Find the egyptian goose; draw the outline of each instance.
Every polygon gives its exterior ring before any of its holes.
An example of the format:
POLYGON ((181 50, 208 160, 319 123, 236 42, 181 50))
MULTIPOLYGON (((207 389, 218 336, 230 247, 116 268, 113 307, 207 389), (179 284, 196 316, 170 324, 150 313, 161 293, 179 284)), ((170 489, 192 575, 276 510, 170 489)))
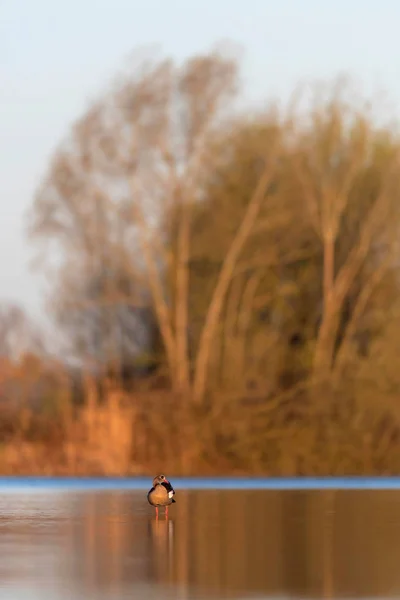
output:
POLYGON ((165 515, 168 516, 168 506, 173 503, 175 503, 175 499, 172 497, 175 495, 175 491, 170 483, 163 474, 157 476, 153 479, 152 486, 147 495, 148 502, 156 508, 156 516, 158 519, 158 508, 161 506, 165 506, 165 515))

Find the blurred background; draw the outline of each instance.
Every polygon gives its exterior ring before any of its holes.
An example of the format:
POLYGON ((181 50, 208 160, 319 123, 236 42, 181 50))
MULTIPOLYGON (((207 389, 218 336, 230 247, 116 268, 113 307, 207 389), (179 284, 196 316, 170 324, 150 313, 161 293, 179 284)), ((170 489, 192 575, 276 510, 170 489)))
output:
POLYGON ((1 105, 0 118, 0 472, 4 474, 84 474, 131 475, 163 470, 170 474, 297 475, 396 474, 400 469, 400 304, 399 300, 400 138, 397 117, 400 60, 395 48, 400 8, 394 1, 318 3, 314 0, 182 2, 107 0, 61 3, 17 1, 0 6, 1 105))

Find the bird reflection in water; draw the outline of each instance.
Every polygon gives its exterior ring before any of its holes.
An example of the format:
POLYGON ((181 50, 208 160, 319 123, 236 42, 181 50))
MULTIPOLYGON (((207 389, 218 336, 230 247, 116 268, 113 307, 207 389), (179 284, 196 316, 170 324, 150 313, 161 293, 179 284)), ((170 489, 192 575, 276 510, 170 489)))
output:
POLYGON ((174 575, 174 519, 166 517, 163 519, 153 519, 149 520, 150 537, 151 541, 153 561, 155 573, 155 577, 158 582, 169 583, 173 583, 174 575))

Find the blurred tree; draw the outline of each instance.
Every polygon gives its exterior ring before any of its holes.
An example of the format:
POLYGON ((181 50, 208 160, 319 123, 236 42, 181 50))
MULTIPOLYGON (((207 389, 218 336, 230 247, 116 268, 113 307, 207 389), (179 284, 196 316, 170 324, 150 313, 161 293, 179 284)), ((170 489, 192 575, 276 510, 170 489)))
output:
POLYGON ((400 223, 399 204, 399 141, 396 134, 377 127, 366 109, 350 102, 347 88, 333 87, 328 96, 304 112, 296 111, 279 120, 275 112, 240 121, 235 127, 223 132, 215 145, 213 167, 203 185, 204 201, 196 206, 192 222, 190 293, 192 345, 197 348, 210 299, 225 256, 245 212, 257 179, 257 170, 277 131, 282 141, 280 159, 273 178, 273 196, 265 205, 232 279, 220 324, 220 343, 214 345, 213 366, 225 373, 224 380, 232 389, 244 391, 247 383, 258 379, 256 395, 264 395, 297 383, 313 374, 317 380, 334 373, 339 376, 351 348, 356 343, 359 354, 367 353, 369 342, 379 329, 377 309, 389 310, 398 294, 397 259, 397 234, 400 223))
POLYGON ((244 218, 269 154, 274 162, 273 148, 279 146, 279 158, 274 164, 268 192, 268 202, 263 201, 256 219, 233 270, 220 312, 218 323, 218 335, 214 338, 212 367, 214 382, 234 389, 243 388, 244 382, 256 379, 264 382, 263 392, 275 390, 274 380, 281 364, 290 327, 289 323, 294 296, 298 293, 298 287, 286 278, 284 271, 290 265, 309 263, 318 249, 312 237, 302 223, 302 214, 288 192, 290 177, 287 153, 285 149, 285 129, 276 111, 271 109, 267 114, 257 115, 251 119, 239 119, 224 130, 213 142, 212 152, 215 158, 212 167, 202 180, 203 200, 193 208, 190 271, 190 290, 189 305, 191 310, 190 329, 192 351, 195 356, 200 346, 205 318, 226 257, 244 218))
MULTIPOLYGON (((103 347, 99 339, 113 349, 106 354, 107 360, 118 355, 115 330, 126 326, 127 318, 137 313, 138 304, 148 306, 149 298, 161 337, 171 380, 178 391, 188 391, 191 386, 188 340, 189 318, 189 268, 192 206, 202 199, 200 183, 205 172, 211 168, 215 157, 210 155, 211 141, 229 114, 227 102, 233 98, 237 87, 237 64, 234 59, 217 51, 190 60, 179 68, 168 61, 144 63, 91 109, 74 127, 71 138, 55 155, 49 173, 37 195, 32 213, 31 234, 45 241, 56 241, 61 255, 57 265, 59 281, 56 291, 57 313, 63 316, 62 322, 74 325, 75 348, 93 360, 93 351, 103 347), (165 226, 171 214, 179 215, 175 239, 171 239, 165 226), (173 279, 173 303, 166 293, 166 273, 173 279), (76 316, 69 315, 72 307, 76 316)), ((223 302, 240 253, 252 230, 273 173, 275 149, 269 148, 269 162, 263 165, 243 219, 224 260, 207 313, 197 355, 193 378, 193 394, 200 401, 204 395, 211 349, 223 302)), ((137 336, 137 326, 131 332, 137 336)))
POLYGON ((399 140, 396 135, 380 129, 366 110, 349 103, 345 88, 334 88, 323 103, 319 102, 310 109, 307 124, 298 128, 298 140, 292 155, 292 163, 301 201, 306 211, 312 228, 321 243, 322 258, 320 318, 313 356, 313 373, 318 378, 324 378, 334 370, 337 354, 345 352, 344 344, 357 334, 356 328, 369 305, 369 301, 379 284, 390 285, 389 293, 393 301, 398 291, 398 281, 392 275, 396 259, 397 235, 400 223, 399 202, 399 140))
POLYGON ((227 386, 241 394, 253 387, 261 399, 311 378, 317 380, 340 372, 355 341, 364 348, 377 326, 375 302, 389 308, 399 288, 393 273, 399 215, 398 139, 395 133, 378 128, 366 110, 355 105, 337 85, 305 110, 278 111, 276 107, 251 117, 235 114, 233 101, 238 88, 238 63, 233 57, 218 51, 190 59, 178 66, 167 60, 143 61, 125 76, 76 123, 70 137, 57 152, 33 205, 31 235, 45 242, 56 242, 56 252, 47 252, 47 265, 56 257, 55 302, 59 323, 65 328, 80 359, 121 367, 151 353, 159 340, 173 389, 201 403, 211 386, 227 386))

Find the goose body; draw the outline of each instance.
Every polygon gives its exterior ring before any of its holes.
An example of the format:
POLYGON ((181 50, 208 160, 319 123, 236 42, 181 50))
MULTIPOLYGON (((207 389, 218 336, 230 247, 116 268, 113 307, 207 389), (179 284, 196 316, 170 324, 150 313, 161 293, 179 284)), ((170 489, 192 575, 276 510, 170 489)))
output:
POLYGON ((168 506, 171 504, 176 502, 174 498, 175 492, 170 482, 166 479, 164 475, 158 475, 153 479, 152 488, 148 491, 147 498, 149 503, 156 508, 156 515, 158 518, 158 509, 161 505, 165 507, 165 514, 168 515, 168 506))

